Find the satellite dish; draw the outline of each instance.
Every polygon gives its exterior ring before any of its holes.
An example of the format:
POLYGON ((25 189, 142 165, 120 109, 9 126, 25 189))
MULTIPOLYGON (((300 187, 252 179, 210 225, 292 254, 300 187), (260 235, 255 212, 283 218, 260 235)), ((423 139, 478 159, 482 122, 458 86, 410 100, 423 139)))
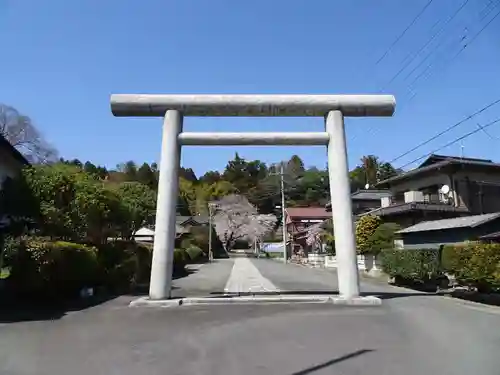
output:
POLYGON ((366 184, 365 185, 365 189, 369 189, 370 185, 368 183, 366 184))
POLYGON ((447 194, 450 192, 450 189, 448 185, 443 185, 440 190, 442 194, 446 195, 447 194))

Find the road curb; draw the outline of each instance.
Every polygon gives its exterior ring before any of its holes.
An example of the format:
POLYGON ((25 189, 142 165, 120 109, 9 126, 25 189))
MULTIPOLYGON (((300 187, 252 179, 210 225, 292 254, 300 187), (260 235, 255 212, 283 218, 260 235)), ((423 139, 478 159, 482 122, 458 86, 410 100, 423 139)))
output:
POLYGON ((154 307, 170 307, 183 306, 206 305, 250 304, 263 304, 286 303, 325 303, 340 306, 354 306, 358 307, 369 306, 379 306, 383 303, 380 298, 373 296, 364 296, 347 299, 336 295, 277 295, 273 296, 235 296, 213 297, 191 297, 162 300, 151 300, 147 297, 142 297, 130 302, 131 307, 147 306, 154 307))

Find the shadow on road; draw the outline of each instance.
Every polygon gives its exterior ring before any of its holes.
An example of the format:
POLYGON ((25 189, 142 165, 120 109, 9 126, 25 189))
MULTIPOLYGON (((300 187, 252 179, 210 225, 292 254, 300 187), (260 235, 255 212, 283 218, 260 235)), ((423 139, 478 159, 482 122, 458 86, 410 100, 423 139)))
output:
POLYGON ((371 349, 363 349, 354 352, 328 361, 299 371, 290 375, 306 375, 323 369, 331 366, 340 362, 353 358, 357 357, 366 353, 375 351, 371 349))
POLYGON ((172 279, 174 280, 183 278, 195 273, 199 270, 191 268, 186 268, 184 270, 173 274, 172 279))
MULTIPOLYGON (((0 323, 10 323, 28 321, 33 321, 56 320, 62 318, 69 312, 80 311, 100 305, 124 295, 129 296, 143 296, 148 295, 149 288, 149 284, 141 284, 134 286, 131 290, 121 293, 108 293, 104 292, 93 297, 82 299, 77 299, 62 301, 49 301, 45 299, 40 299, 36 300, 32 299, 20 300, 0 293, 0 323)), ((183 272, 179 272, 173 275, 174 280, 186 277, 197 272, 197 269, 186 268, 183 272)), ((173 290, 180 288, 172 286, 173 290)))
POLYGON ((102 295, 88 298, 62 302, 45 303, 38 301, 5 301, 0 304, 0 323, 8 323, 32 321, 57 320, 63 317, 70 312, 79 311, 100 305, 118 297, 118 295, 102 295))
MULTIPOLYGON (((287 290, 285 291, 255 292, 242 292, 236 293, 214 292, 209 293, 215 297, 220 296, 255 296, 278 295, 338 295, 338 290, 287 290)), ((441 296, 447 293, 435 293, 413 292, 362 292, 361 295, 364 296, 374 296, 378 297, 382 299, 388 299, 409 297, 416 296, 441 296)))

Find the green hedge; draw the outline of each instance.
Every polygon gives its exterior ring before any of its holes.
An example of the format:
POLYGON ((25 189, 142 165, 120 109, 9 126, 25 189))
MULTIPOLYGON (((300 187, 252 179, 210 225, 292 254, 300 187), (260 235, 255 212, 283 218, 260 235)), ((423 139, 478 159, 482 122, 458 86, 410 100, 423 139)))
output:
POLYGON ((443 250, 442 259, 443 267, 446 272, 454 275, 459 284, 469 286, 475 287, 480 291, 486 292, 500 288, 500 244, 493 244, 471 243, 460 246, 445 246, 443 250))
POLYGON ((175 249, 174 252, 174 256, 173 271, 174 275, 183 273, 185 271, 185 267, 189 260, 189 256, 186 251, 187 250, 181 249, 175 249))
POLYGON ((36 239, 28 239, 19 242, 19 246, 15 256, 11 260, 11 272, 8 280, 14 287, 17 295, 30 294, 35 294, 60 298, 78 295, 82 287, 91 287, 99 284, 99 265, 96 247, 61 241, 47 241, 36 239))
POLYGON ((101 284, 109 290, 113 292, 119 292, 126 291, 132 286, 148 283, 151 269, 152 253, 152 245, 140 244, 129 241, 114 241, 98 247, 98 258, 101 274, 101 284))
POLYGON ((393 277, 397 277, 414 282, 423 283, 438 277, 440 272, 439 251, 435 249, 418 249, 412 250, 408 249, 404 250, 400 249, 386 249, 381 252, 382 267, 385 273, 393 277))
POLYGON ((194 245, 190 245, 186 250, 186 252, 189 258, 188 261, 194 262, 200 260, 204 255, 204 253, 202 249, 194 245))
MULTIPOLYGON (((128 292, 131 288, 140 284, 147 284, 150 278, 152 255, 152 246, 128 241, 116 241, 97 247, 89 245, 58 241, 52 241, 42 238, 31 237, 19 240, 14 244, 10 244, 9 252, 11 253, 7 266, 11 268, 8 280, 9 289, 17 296, 27 295, 31 298, 35 296, 63 299, 69 297, 76 297, 83 287, 104 287, 108 292, 117 293, 128 292)), ((180 249, 175 249, 174 254, 173 275, 183 274, 186 265, 191 259, 186 250, 180 249)), ((191 253, 194 257, 197 250, 191 249, 191 253)))

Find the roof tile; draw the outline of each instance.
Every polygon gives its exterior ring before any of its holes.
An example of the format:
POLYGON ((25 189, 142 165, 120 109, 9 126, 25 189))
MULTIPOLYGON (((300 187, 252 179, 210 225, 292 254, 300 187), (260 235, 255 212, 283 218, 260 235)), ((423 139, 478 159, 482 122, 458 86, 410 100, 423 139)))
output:
POLYGON ((289 217, 293 217, 312 218, 331 218, 331 212, 326 211, 325 207, 290 207, 285 209, 287 213, 289 217))

